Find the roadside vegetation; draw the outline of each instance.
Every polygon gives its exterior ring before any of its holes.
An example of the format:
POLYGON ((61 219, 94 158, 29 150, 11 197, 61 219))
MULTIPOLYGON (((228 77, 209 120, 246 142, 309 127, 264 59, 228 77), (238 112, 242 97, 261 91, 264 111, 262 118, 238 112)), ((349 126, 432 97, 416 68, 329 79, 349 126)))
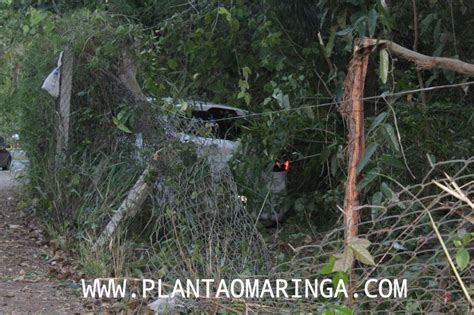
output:
MULTIPOLYGON (((327 1, 149 1, 78 1, 0 0, 0 132, 7 137, 17 133, 29 161, 22 188, 25 207, 31 205, 51 236, 79 257, 84 274, 90 277, 147 277, 167 279, 266 275, 312 277, 324 275, 347 280, 351 270, 333 271, 335 259, 345 246, 341 218, 347 174, 347 126, 336 109, 344 94, 344 81, 356 38, 368 37, 387 39, 427 55, 450 57, 473 63, 472 19, 474 4, 469 1, 385 1, 349 0, 327 1), (242 126, 241 147, 230 163, 232 180, 217 183, 206 176, 207 166, 188 161, 193 154, 189 146, 171 141, 164 144, 163 130, 154 118, 176 110, 161 100, 166 96, 179 100, 203 100, 244 109, 253 113, 242 126), (153 196, 147 199, 139 213, 124 224, 104 251, 93 252, 94 243, 146 166, 146 162, 136 158, 133 143, 139 130, 148 142, 142 156, 151 156, 159 147, 169 169, 159 174, 168 186, 180 190, 179 199, 161 206, 153 196), (56 152, 58 102, 39 87, 55 66, 60 50, 74 55, 69 142, 67 156, 58 163, 56 152), (268 189, 261 171, 269 169, 278 158, 291 161, 286 194, 281 205, 287 214, 285 220, 277 224, 253 220, 267 206, 268 189), (137 102, 120 79, 124 72, 124 60, 131 60, 141 91, 155 102, 145 105, 137 102), (214 242, 205 237, 212 217, 219 223, 214 242), (245 207, 229 206, 229 200, 238 195, 247 197, 245 207), (225 216, 226 206, 237 214, 233 217, 225 216), (219 216, 209 209, 221 209, 219 216), (206 201, 215 198, 211 207, 206 201)), ((416 197, 453 203, 461 201, 446 196, 430 181, 450 173, 472 201, 472 186, 467 186, 474 167, 474 94, 466 83, 471 78, 446 70, 423 71, 405 61, 385 53, 370 58, 365 90, 366 153, 359 165, 361 204, 373 207, 361 215, 361 231, 376 245, 367 259, 356 254, 358 271, 372 259, 383 265, 413 263, 413 269, 384 268, 387 276, 407 276, 420 287, 436 284, 448 264, 438 242, 419 245, 418 238, 435 236, 428 217, 419 218, 420 204, 408 202, 414 187, 420 189, 416 197), (439 269, 429 274, 427 283, 417 282, 422 264, 431 260, 423 255, 423 250, 433 250, 439 269), (405 257, 392 248, 388 259, 381 254, 386 242, 400 245, 414 255, 405 257), (410 226, 414 221, 421 227, 399 234, 395 226, 410 226), (378 238, 378 228, 391 230, 386 239, 378 238), (447 89, 422 90, 443 85, 454 85, 447 89), (452 160, 465 162, 439 164, 452 160)), ((435 222, 448 222, 440 228, 464 280, 472 279, 472 220, 472 211, 462 203, 433 214, 435 222), (456 224, 449 225, 448 215, 456 216, 456 224)), ((357 313, 358 305, 347 307, 342 300, 316 303, 271 302, 247 306, 240 300, 216 305, 194 301, 189 307, 223 312, 262 307, 343 314, 357 313)), ((413 293, 402 307, 416 311, 432 310, 429 300, 442 300, 434 290, 425 294, 413 293)), ((454 290, 452 301, 465 298, 454 275, 445 290, 454 290)), ((399 307, 371 302, 358 307, 380 310, 399 307)), ((440 303, 438 311, 454 309, 449 303, 440 303)))

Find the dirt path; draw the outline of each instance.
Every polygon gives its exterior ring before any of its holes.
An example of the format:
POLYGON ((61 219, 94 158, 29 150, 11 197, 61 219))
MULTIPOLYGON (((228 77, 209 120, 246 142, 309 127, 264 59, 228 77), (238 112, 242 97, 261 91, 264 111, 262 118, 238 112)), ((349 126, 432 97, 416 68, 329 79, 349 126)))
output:
POLYGON ((45 241, 41 232, 33 221, 32 214, 15 208, 16 203, 14 189, 14 182, 10 179, 9 172, 0 172, 0 315, 7 314, 66 314, 85 313, 79 297, 81 291, 76 284, 70 281, 67 276, 62 280, 58 280, 58 268, 63 268, 61 255, 57 255, 45 241))

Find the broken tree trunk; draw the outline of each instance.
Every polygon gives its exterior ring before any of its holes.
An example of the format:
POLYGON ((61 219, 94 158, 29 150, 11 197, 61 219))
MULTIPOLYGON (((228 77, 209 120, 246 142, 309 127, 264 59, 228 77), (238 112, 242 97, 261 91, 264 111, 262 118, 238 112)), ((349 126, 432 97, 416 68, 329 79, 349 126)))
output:
POLYGON ((132 96, 135 102, 147 102, 147 99, 140 86, 136 78, 137 72, 137 67, 133 61, 130 57, 128 53, 124 52, 122 56, 118 70, 118 80, 125 86, 132 96))
MULTIPOLYGON (((401 46, 391 41, 365 38, 355 43, 354 52, 350 62, 347 75, 344 84, 344 95, 343 100, 338 109, 348 125, 349 130, 348 139, 348 148, 349 162, 344 204, 345 241, 347 245, 352 238, 356 237, 358 233, 358 225, 359 216, 358 212, 359 204, 359 194, 357 190, 358 177, 357 169, 360 159, 364 156, 365 143, 363 95, 369 57, 370 53, 379 48, 388 50, 394 55, 415 63, 419 69, 425 69, 427 70, 436 68, 450 70, 468 76, 474 76, 474 65, 455 59, 440 57, 433 57, 427 56, 401 46)), ((355 274, 352 273, 349 291, 351 292, 350 297, 352 297, 352 292, 355 288, 356 284, 355 274)), ((463 285, 463 290, 468 301, 472 304, 472 300, 463 285)), ((458 278, 458 282, 462 283, 462 279, 458 278)), ((353 301, 348 299, 349 304, 353 301)), ((456 270, 453 269, 456 275, 456 270)))
POLYGON ((345 120, 349 128, 348 139, 348 149, 349 157, 348 176, 345 194, 344 207, 345 240, 347 245, 350 240, 358 235, 358 216, 359 196, 357 189, 357 167, 365 149, 363 97, 365 81, 370 51, 362 48, 364 44, 356 44, 354 51, 353 56, 349 65, 348 73, 344 83, 344 97, 341 105, 338 110, 345 120))
POLYGON ((353 56, 349 65, 348 72, 344 84, 344 98, 338 110, 346 121, 349 129, 348 140, 348 151, 349 157, 348 176, 346 187, 344 203, 345 239, 347 244, 351 238, 357 236, 357 232, 359 197, 357 189, 357 166, 364 153, 365 146, 364 133, 364 115, 363 98, 365 79, 367 71, 368 59, 371 52, 378 48, 389 50, 392 54, 413 62, 421 69, 428 69, 437 68, 451 70, 465 75, 474 76, 474 65, 455 59, 440 57, 430 57, 408 49, 388 40, 380 40, 369 38, 364 38, 355 44, 353 56))

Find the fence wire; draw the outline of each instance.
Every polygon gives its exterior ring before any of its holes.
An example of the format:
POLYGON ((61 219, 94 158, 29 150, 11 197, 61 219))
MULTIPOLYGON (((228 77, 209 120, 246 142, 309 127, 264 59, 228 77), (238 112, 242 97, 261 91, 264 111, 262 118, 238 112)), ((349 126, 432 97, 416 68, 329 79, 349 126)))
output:
MULTIPOLYGON (((215 146, 198 145, 192 141, 184 141, 183 134, 216 140, 216 130, 207 122, 160 113, 143 116, 143 145, 140 155, 146 161, 155 151, 159 151, 161 166, 153 194, 152 211, 146 229, 150 230, 149 245, 146 250, 147 274, 172 282, 176 279, 236 279, 240 278, 283 279, 319 279, 329 277, 320 273, 331 257, 342 252, 344 248, 343 216, 330 232, 321 234, 314 243, 294 249, 294 256, 285 263, 278 264, 257 230, 255 219, 249 214, 259 209, 247 209, 241 199, 231 172, 225 162, 217 167, 214 159, 217 155, 215 146)), ((369 251, 377 264, 373 267, 356 263, 353 270, 358 298, 353 300, 352 306, 356 314, 399 313, 438 313, 467 314, 470 307, 453 273, 429 219, 428 211, 434 219, 452 258, 458 249, 454 244, 454 240, 461 240, 464 234, 473 232, 472 224, 466 219, 473 211, 466 202, 457 199, 434 184, 433 179, 445 184, 448 180, 444 174, 449 174, 471 200, 474 193, 474 159, 434 163, 419 184, 406 187, 393 183, 390 197, 380 205, 364 205, 359 208, 359 237, 371 241, 369 251), (370 298, 364 295, 364 285, 369 278, 407 280, 407 298, 370 298)), ((321 312, 329 305, 346 303, 344 299, 265 299, 220 300, 218 305, 232 305, 231 310, 245 312, 290 313, 296 311, 321 312)), ((216 301, 184 299, 178 305, 184 309, 207 310, 216 301)), ((463 283, 472 291, 474 264, 472 260, 460 273, 463 283)), ((474 252, 474 245, 472 241, 466 246, 469 252, 474 252)), ((378 294, 376 287, 369 287, 371 292, 378 294)))
MULTIPOLYGON (((146 228, 151 231, 147 251, 147 272, 154 278, 161 278, 172 283, 177 279, 233 279, 269 272, 270 262, 269 254, 263 239, 256 227, 256 223, 247 210, 239 194, 232 174, 227 163, 228 153, 217 147, 216 143, 223 140, 217 137, 218 127, 212 123, 188 117, 182 113, 171 113, 157 108, 157 114, 142 116, 143 132, 143 146, 139 153, 145 163, 154 152, 159 151, 158 179, 154 185, 152 200, 152 213, 146 228)), ((181 299, 173 305, 179 305, 182 309, 207 310, 212 301, 181 299)))
MULTIPOLYGON (((474 192, 474 158, 464 160, 443 162, 433 165, 420 184, 407 187, 400 185, 391 198, 379 206, 366 205, 359 208, 360 221, 358 225, 360 238, 368 239, 372 244, 368 249, 377 264, 373 267, 356 263, 354 270, 357 282, 356 289, 359 297, 352 302, 356 314, 392 313, 445 314, 469 314, 469 304, 449 264, 446 256, 430 222, 428 212, 432 215, 451 256, 455 257, 458 248, 454 245, 454 240, 462 240, 465 233, 473 232, 473 226, 466 218, 474 212, 467 203, 455 198, 435 185, 432 180, 447 184, 445 173, 450 175, 453 181, 459 185, 466 196, 472 200, 474 192), (407 298, 370 298, 364 295, 364 285, 369 278, 384 279, 407 279, 407 298)), ((321 278, 320 270, 328 262, 330 257, 343 251, 343 242, 344 234, 342 217, 333 231, 323 236, 318 243, 298 248, 292 260, 280 268, 288 268, 289 272, 282 272, 279 277, 298 276, 321 278)), ((472 291, 474 275, 474 263, 472 259, 460 275, 465 285, 472 291)), ((472 254, 474 250, 474 243, 472 240, 466 249, 472 254)), ((369 287, 371 294, 379 294, 376 287, 369 287)), ((323 306, 325 301, 317 301, 323 306)))

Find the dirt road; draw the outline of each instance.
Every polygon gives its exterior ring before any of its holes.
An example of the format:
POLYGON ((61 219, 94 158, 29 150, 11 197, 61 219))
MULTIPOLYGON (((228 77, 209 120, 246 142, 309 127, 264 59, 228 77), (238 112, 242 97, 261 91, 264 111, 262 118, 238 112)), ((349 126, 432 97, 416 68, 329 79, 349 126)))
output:
POLYGON ((79 296, 80 291, 77 285, 66 278, 58 280, 58 267, 61 263, 61 259, 52 254, 51 246, 44 239, 41 231, 34 222, 32 213, 17 209, 14 188, 15 184, 11 179, 8 172, 2 171, 0 175, 0 315, 7 314, 67 314, 84 313, 79 296))

